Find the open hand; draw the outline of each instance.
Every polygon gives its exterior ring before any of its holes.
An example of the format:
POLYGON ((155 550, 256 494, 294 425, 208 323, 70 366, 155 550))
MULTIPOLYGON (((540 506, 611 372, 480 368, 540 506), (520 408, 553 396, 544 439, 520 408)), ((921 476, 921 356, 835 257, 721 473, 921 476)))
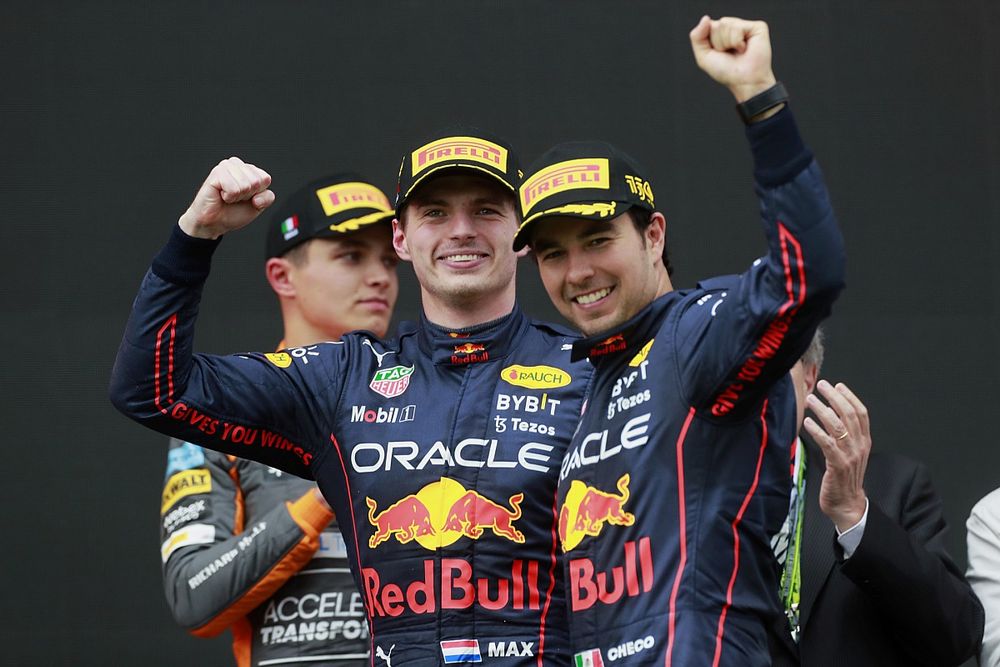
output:
POLYGON ((835 524, 840 532, 844 532, 861 520, 866 507, 866 497, 863 486, 865 473, 871 449, 868 409, 844 383, 838 383, 835 387, 825 380, 820 380, 816 389, 826 399, 827 405, 812 393, 806 398, 807 407, 817 418, 807 417, 802 425, 821 449, 826 460, 826 470, 822 480, 819 497, 820 508, 835 524))

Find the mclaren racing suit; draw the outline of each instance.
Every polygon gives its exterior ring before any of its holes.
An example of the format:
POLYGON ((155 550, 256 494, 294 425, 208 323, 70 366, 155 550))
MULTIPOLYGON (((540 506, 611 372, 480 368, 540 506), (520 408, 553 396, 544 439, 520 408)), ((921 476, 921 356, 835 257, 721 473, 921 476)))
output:
POLYGON ((346 546, 331 513, 314 495, 315 484, 271 467, 171 439, 161 510, 162 558, 166 600, 177 621, 196 636, 207 637, 232 629, 234 656, 239 667, 299 664, 307 657, 310 665, 360 666, 368 663, 369 641, 363 603, 348 569, 346 546))
POLYGON ((801 141, 789 110, 747 129, 755 159, 755 177, 769 253, 741 275, 707 280, 691 290, 667 292, 622 326, 574 345, 574 356, 589 357, 596 366, 594 384, 582 422, 563 463, 559 480, 559 522, 576 665, 769 666, 766 626, 779 611, 777 574, 769 539, 779 530, 788 511, 790 447, 795 437, 795 398, 787 371, 802 354, 844 283, 844 246, 817 166, 801 141))
POLYGON ((348 334, 341 341, 297 348, 278 353, 223 356, 192 354, 194 321, 215 242, 189 238, 177 227, 142 282, 117 358, 111 385, 112 402, 129 417, 166 434, 316 480, 339 520, 357 588, 361 591, 371 632, 371 665, 432 665, 479 661, 495 665, 564 665, 569 659, 561 569, 557 567, 556 487, 562 455, 577 424, 591 368, 587 362, 571 364, 569 333, 530 320, 518 309, 498 321, 460 332, 444 331, 427 322, 401 326, 398 339, 387 344, 363 333, 348 334))

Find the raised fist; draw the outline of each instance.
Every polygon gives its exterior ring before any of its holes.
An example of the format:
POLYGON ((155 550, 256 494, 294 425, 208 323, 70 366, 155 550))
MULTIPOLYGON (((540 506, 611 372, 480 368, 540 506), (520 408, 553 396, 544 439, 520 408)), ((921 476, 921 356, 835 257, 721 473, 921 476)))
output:
POLYGON ((698 66, 716 81, 729 89, 739 103, 774 85, 776 81, 771 64, 771 47, 767 23, 760 21, 749 21, 732 17, 724 17, 713 21, 706 14, 690 32, 692 48, 698 66))
POLYGON ((275 194, 268 189, 271 183, 271 175, 235 156, 222 161, 214 167, 198 191, 190 206, 177 222, 187 235, 199 238, 217 238, 226 233, 246 226, 275 201, 275 194))

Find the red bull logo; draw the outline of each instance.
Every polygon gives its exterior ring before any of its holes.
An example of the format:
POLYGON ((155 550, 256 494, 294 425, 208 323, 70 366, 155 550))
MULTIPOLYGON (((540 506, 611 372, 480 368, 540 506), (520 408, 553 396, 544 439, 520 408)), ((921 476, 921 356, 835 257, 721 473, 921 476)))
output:
POLYGON ((623 334, 616 334, 604 340, 592 347, 588 354, 589 357, 596 357, 618 352, 625 350, 627 346, 626 340, 623 334))
POLYGON ((434 141, 419 148, 411 154, 411 173, 415 176, 424 170, 440 162, 456 160, 471 161, 480 163, 503 172, 507 172, 507 163, 508 151, 500 145, 477 137, 461 136, 457 137, 449 137, 434 141))
POLYGON ((443 529, 449 531, 457 531, 470 538, 477 539, 483 534, 484 528, 492 530, 495 535, 504 537, 518 543, 524 543, 525 539, 523 534, 513 526, 513 522, 521 518, 520 504, 524 497, 522 493, 515 494, 508 499, 511 510, 494 502, 474 491, 469 491, 455 502, 450 509, 443 529))
POLYGON ((361 182, 347 182, 333 185, 320 189, 315 192, 327 217, 332 216, 343 211, 358 208, 373 208, 382 211, 388 211, 392 209, 386 196, 377 187, 361 182))
POLYGON ((635 521, 634 515, 623 508, 629 497, 630 474, 626 473, 620 477, 617 483, 618 494, 605 492, 589 486, 578 480, 573 480, 560 511, 558 529, 563 551, 568 552, 577 546, 587 536, 598 537, 606 523, 621 526, 632 526, 635 521))
POLYGON ((414 541, 431 551, 451 544, 463 537, 477 540, 488 531, 495 536, 520 544, 525 542, 524 534, 513 525, 522 515, 520 505, 524 498, 523 493, 514 494, 507 501, 507 506, 493 501, 475 491, 467 490, 457 481, 442 477, 437 481, 427 485, 418 491, 395 502, 380 512, 376 501, 366 496, 369 523, 376 529, 369 541, 369 548, 375 548, 394 537, 401 545, 414 541))
POLYGON ((614 604, 623 597, 636 597, 653 589, 655 576, 649 537, 641 537, 638 542, 628 541, 623 544, 624 558, 620 565, 613 566, 608 572, 595 572, 595 564, 589 557, 569 560, 569 571, 570 605, 573 612, 585 610, 599 602, 603 604, 614 604), (611 582, 610 591, 607 585, 611 582))
POLYGON ((610 189, 609 164, 607 158, 585 158, 565 161, 546 167, 528 178, 521 186, 519 192, 523 211, 526 217, 531 208, 546 198, 561 192, 576 189, 610 189))
POLYGON ((428 509, 416 496, 408 496, 393 504, 376 516, 377 503, 370 498, 366 497, 366 502, 369 508, 369 522, 378 529, 369 540, 369 547, 374 548, 394 535, 401 544, 408 543, 418 536, 433 535, 435 531, 431 525, 428 509))
POLYGON ((461 558, 424 559, 421 576, 411 581, 384 583, 378 570, 372 567, 362 568, 363 592, 367 600, 367 608, 377 617, 397 617, 405 613, 416 614, 433 614, 445 609, 466 609, 474 606, 493 611, 506 609, 519 610, 541 610, 538 561, 515 559, 511 561, 509 576, 485 577, 474 577, 471 564, 461 558))
POLYGON ((470 342, 466 342, 461 345, 454 346, 454 352, 451 357, 451 364, 465 364, 489 361, 489 354, 484 345, 470 342))

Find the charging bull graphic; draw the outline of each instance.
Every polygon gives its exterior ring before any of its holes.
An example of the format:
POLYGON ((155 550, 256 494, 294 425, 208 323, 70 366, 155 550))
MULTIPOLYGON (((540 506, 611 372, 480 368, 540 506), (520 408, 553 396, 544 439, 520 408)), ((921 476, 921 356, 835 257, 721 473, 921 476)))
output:
POLYGON ((622 526, 631 526, 635 521, 634 515, 622 509, 629 498, 630 473, 624 473, 617 482, 618 494, 605 492, 589 486, 578 480, 573 480, 560 511, 558 531, 563 550, 567 552, 579 544, 585 536, 597 537, 606 523, 622 526))
POLYGON ((524 535, 513 526, 512 522, 521 517, 520 504, 524 497, 521 492, 512 496, 508 500, 513 512, 473 491, 469 491, 452 505, 443 528, 445 530, 459 531, 467 537, 478 539, 486 529, 490 529, 498 536, 505 537, 517 543, 525 543, 524 535))
POLYGON ((374 548, 394 537, 400 545, 415 542, 426 549, 435 550, 463 538, 479 539, 488 531, 494 535, 522 545, 525 541, 524 534, 513 525, 523 515, 520 506, 524 499, 524 493, 516 493, 508 499, 509 508, 474 491, 466 489, 457 481, 444 477, 395 502, 377 514, 378 502, 367 496, 368 521, 376 530, 369 539, 369 547, 374 548))
POLYGON ((369 508, 368 518, 370 523, 377 527, 377 531, 369 540, 369 547, 374 548, 394 535, 400 543, 406 544, 419 536, 435 535, 432 527, 428 508, 415 496, 410 495, 396 502, 375 517, 375 511, 377 507, 377 502, 366 496, 366 502, 369 508))

